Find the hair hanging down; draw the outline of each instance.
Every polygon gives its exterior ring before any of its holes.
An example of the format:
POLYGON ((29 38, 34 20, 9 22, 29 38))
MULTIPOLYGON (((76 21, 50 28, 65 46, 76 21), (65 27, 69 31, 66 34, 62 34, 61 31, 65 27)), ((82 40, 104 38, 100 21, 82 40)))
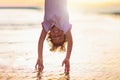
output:
POLYGON ((67 40, 65 34, 64 35, 64 41, 58 44, 56 44, 54 43, 50 34, 50 31, 49 31, 47 36, 47 40, 50 46, 50 51, 55 52, 56 51, 65 52, 66 50, 66 46, 67 40))

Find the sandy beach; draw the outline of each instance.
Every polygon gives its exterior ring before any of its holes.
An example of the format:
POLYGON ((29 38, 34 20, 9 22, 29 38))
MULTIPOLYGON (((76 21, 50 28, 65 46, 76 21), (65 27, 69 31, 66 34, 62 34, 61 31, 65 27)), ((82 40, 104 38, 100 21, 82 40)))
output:
POLYGON ((0 80, 120 80, 120 65, 119 60, 120 62, 120 16, 103 15, 99 14, 87 14, 75 13, 71 13, 70 16, 74 14, 74 16, 69 18, 73 26, 72 28, 73 42, 74 42, 73 47, 71 58, 71 70, 69 75, 64 75, 64 67, 62 67, 62 61, 65 57, 65 53, 61 53, 57 52, 55 53, 49 52, 49 47, 46 41, 45 40, 43 54, 44 60, 44 69, 43 73, 39 74, 42 76, 38 76, 38 72, 36 71, 34 67, 36 63, 37 55, 37 44, 41 30, 41 26, 40 23, 42 20, 43 13, 41 13, 38 11, 32 10, 34 11, 25 10, 20 16, 22 17, 19 17, 18 13, 22 11, 11 10, 13 11, 7 10, 0 10, 0 17, 2 17, 0 20, 0 51, 0 80), (10 15, 12 16, 8 19, 9 14, 10 15), (5 14, 3 16, 3 13, 7 13, 5 14))

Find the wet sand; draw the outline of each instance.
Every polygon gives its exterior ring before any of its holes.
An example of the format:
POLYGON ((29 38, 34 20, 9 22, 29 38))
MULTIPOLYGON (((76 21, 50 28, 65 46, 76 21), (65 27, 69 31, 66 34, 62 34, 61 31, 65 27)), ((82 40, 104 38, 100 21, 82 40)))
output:
POLYGON ((45 67, 43 72, 40 77, 34 67, 36 62, 37 56, 37 43, 41 29, 41 27, 30 28, 24 29, 1 29, 0 32, 0 80, 120 80, 120 62, 119 64, 120 58, 120 19, 113 18, 108 16, 100 15, 82 15, 76 14, 80 17, 75 17, 71 18, 71 21, 73 25, 72 31, 73 37, 73 43, 74 41, 73 49, 71 57, 71 68, 70 75, 65 76, 63 72, 64 72, 64 67, 61 66, 62 61, 65 57, 65 53, 58 53, 60 52, 53 53, 49 52, 48 48, 49 48, 47 43, 45 40, 44 51, 44 56, 43 54, 44 60, 44 65, 45 67))

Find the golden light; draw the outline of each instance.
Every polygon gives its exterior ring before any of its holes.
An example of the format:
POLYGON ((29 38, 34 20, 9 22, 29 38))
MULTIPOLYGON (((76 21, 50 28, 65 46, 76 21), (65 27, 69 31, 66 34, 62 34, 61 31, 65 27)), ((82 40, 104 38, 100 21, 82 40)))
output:
POLYGON ((96 3, 103 2, 101 3, 106 2, 119 2, 119 0, 68 0, 74 2, 87 3, 96 3))
POLYGON ((81 8, 99 8, 109 6, 119 6, 120 4, 120 0, 69 0, 68 3, 69 8, 72 9, 70 8, 75 8, 75 9, 80 7, 81 8))
POLYGON ((111 3, 116 4, 120 4, 120 0, 69 0, 68 3, 69 4, 76 5, 76 4, 80 6, 83 5, 88 5, 92 4, 96 5, 101 4, 110 4, 111 3))

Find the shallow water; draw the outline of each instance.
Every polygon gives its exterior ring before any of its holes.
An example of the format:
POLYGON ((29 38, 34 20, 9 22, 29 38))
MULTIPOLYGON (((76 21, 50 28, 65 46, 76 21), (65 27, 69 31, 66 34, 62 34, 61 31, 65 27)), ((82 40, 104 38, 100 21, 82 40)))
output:
MULTIPOLYGON (((44 49, 43 54, 44 52, 43 58, 44 56, 44 70, 40 77, 41 77, 41 80, 120 80, 120 63, 119 65, 120 57, 120 19, 113 16, 108 15, 92 14, 88 14, 76 13, 74 12, 70 14, 70 20, 73 26, 72 28, 73 42, 74 42, 73 47, 71 58, 71 69, 70 74, 69 76, 64 75, 64 67, 60 66, 62 65, 62 61, 65 57, 65 53, 61 53, 57 52, 55 53, 49 52, 49 47, 46 41, 45 42, 44 49)), ((41 29, 41 27, 40 23, 42 20, 42 15, 44 14, 39 11, 34 11, 26 10, 22 13, 21 14, 21 10, 14 10, 12 11, 8 10, 2 11, 0 9, 0 15, 2 18, 0 19, 1 23, 0 24, 7 24, 5 25, 0 26, 0 80, 37 80, 38 78, 38 73, 35 69, 34 67, 36 62, 37 56, 37 44, 39 37, 41 29), (11 22, 8 18, 8 16, 11 16, 11 22), (18 16, 19 12, 20 13, 22 17, 18 16), (17 24, 16 26, 10 25, 12 24, 17 24), (27 25, 29 24, 35 24, 33 25, 27 25)))

